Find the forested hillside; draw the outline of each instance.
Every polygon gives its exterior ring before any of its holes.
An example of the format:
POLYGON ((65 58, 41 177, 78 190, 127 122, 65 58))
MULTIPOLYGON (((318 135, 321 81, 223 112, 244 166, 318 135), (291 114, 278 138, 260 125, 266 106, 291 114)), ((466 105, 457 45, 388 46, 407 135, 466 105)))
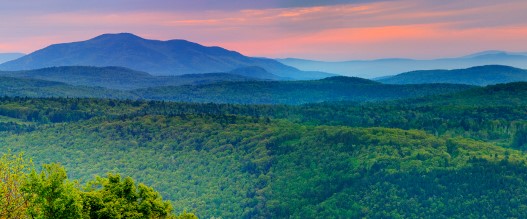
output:
POLYGON ((189 85, 206 84, 229 81, 239 81, 260 80, 256 77, 251 77, 249 72, 244 76, 237 74, 221 73, 193 74, 177 76, 154 76, 147 73, 133 70, 121 67, 97 67, 75 66, 68 66, 64 67, 55 67, 32 70, 20 71, 0 71, 0 76, 12 77, 26 79, 35 79, 65 83, 70 85, 79 86, 102 87, 109 89, 125 90, 161 86, 170 86, 189 85))
POLYGON ((429 95, 451 93, 469 89, 474 86, 463 85, 441 84, 411 85, 387 85, 365 79, 350 77, 332 77, 324 79, 309 81, 258 81, 236 82, 226 82, 206 85, 186 86, 177 86, 157 87, 132 91, 132 94, 151 100, 164 100, 182 102, 199 102, 206 103, 210 102, 219 103, 252 104, 284 104, 295 105, 309 103, 314 103, 328 101, 358 101, 356 102, 391 100, 425 96, 429 95))
POLYGON ((1 150, 23 151, 37 164, 59 162, 65 166, 71 179, 78 179, 83 183, 93 179, 94 174, 103 175, 107 172, 121 173, 153 187, 166 199, 171 200, 175 212, 194 211, 199 217, 248 218, 319 217, 331 218, 350 217, 384 218, 389 217, 412 218, 432 217, 437 218, 459 217, 480 218, 525 217, 527 184, 525 146, 526 103, 523 96, 527 91, 527 87, 523 82, 474 89, 455 94, 416 99, 376 103, 326 103, 295 106, 279 105, 247 105, 179 103, 125 100, 93 99, 42 99, 5 97, 0 99, 1 150))
POLYGON ((400 74, 394 76, 390 76, 377 80, 383 83, 394 84, 413 84, 436 83, 470 84, 471 85, 483 86, 502 83, 519 82, 523 82, 527 81, 527 70, 507 66, 495 65, 489 65, 485 66, 478 66, 465 69, 443 70, 429 70, 413 71, 400 74))
POLYGON ((63 67, 20 72, 6 72, 10 74, 18 74, 18 78, 8 77, 0 77, 0 95, 15 97, 89 97, 96 98, 129 99, 135 100, 140 99, 165 101, 192 102, 234 103, 243 104, 287 104, 291 105, 329 101, 377 101, 419 97, 428 95, 452 93, 469 89, 474 86, 443 84, 411 85, 386 85, 366 79, 346 77, 333 77, 321 80, 303 81, 258 81, 242 76, 222 73, 158 77, 151 76, 143 72, 138 72, 120 68, 63 67), (162 86, 176 83, 191 83, 195 85, 171 86, 162 86), (151 88, 130 90, 115 90, 151 86, 155 86, 151 88), (61 82, 32 79, 31 78, 50 78, 61 82), (108 89, 94 86, 112 87, 117 89, 108 89), (104 77, 100 76, 109 73, 104 77))

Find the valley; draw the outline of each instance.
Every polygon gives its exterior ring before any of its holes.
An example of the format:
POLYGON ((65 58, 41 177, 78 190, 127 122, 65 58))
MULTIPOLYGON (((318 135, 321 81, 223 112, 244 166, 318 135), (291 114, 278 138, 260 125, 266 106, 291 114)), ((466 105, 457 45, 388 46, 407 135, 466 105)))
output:
POLYGON ((128 33, 105 34, 83 41, 54 44, 25 55, 8 57, 0 67, 0 182, 0 218, 159 218, 180 219, 215 218, 527 218, 527 184, 527 70, 499 64, 504 60, 523 59, 524 53, 483 52, 453 60, 439 59, 432 63, 477 63, 484 59, 490 65, 472 65, 465 68, 451 69, 452 65, 442 65, 444 70, 430 70, 409 65, 412 71, 401 71, 396 67, 376 66, 395 73, 378 78, 364 70, 373 79, 351 76, 362 69, 343 63, 330 67, 306 69, 304 65, 325 65, 299 59, 274 59, 248 56, 216 46, 205 46, 185 40, 152 40, 128 33))
POLYGON ((337 215, 348 217, 418 217, 431 214, 444 217, 494 215, 523 216, 523 212, 513 210, 513 201, 502 203, 500 197, 521 196, 527 182, 515 180, 524 178, 526 157, 522 151, 527 142, 518 137, 526 130, 525 101, 511 96, 527 92, 527 85, 519 83, 472 89, 460 93, 391 102, 365 103, 326 103, 295 106, 275 105, 235 105, 99 99, 35 98, 6 97, 0 100, 0 115, 4 116, 1 148, 15 153, 24 151, 26 156, 32 157, 37 165, 58 162, 67 169, 70 177, 85 182, 95 175, 103 175, 109 172, 130 176, 153 187, 174 205, 176 212, 188 210, 203 218, 216 217, 308 217, 316 213, 328 218, 337 215), (391 208, 379 207, 378 202, 391 203, 391 208), (479 197, 468 204, 464 197, 479 197), (385 191, 393 192, 394 197, 386 197, 385 191), (466 211, 477 206, 478 211, 466 211), (495 206, 486 209, 479 206, 495 206), (488 180, 479 181, 482 176, 488 180))

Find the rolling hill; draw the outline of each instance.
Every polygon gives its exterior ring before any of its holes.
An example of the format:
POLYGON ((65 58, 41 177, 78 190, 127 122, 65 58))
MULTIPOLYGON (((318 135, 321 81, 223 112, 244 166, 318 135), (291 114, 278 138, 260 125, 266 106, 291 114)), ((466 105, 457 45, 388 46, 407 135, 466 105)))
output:
POLYGON ((390 84, 413 84, 436 83, 443 83, 466 84, 482 86, 501 83, 505 83, 523 81, 527 81, 527 70, 515 68, 507 66, 493 65, 486 66, 481 66, 464 69, 448 70, 432 70, 414 71, 400 74, 390 77, 385 77, 377 81, 390 84))
POLYGON ((0 65, 0 69, 9 71, 24 70, 63 66, 95 66, 99 67, 112 66, 120 66, 157 75, 175 75, 218 72, 227 72, 241 67, 258 66, 278 76, 295 79, 317 79, 327 77, 331 75, 323 72, 304 72, 271 59, 247 57, 237 52, 228 50, 218 47, 208 47, 184 40, 172 40, 164 41, 144 39, 135 35, 127 33, 119 34, 105 34, 86 41, 52 45, 12 61, 0 65))
POLYGON ((107 89, 99 87, 77 86, 69 85, 64 83, 34 79, 6 77, 0 77, 0 96, 21 97, 78 97, 101 98, 128 99, 135 99, 139 98, 128 92, 116 90, 107 89))
MULTIPOLYGON (((418 106, 431 106, 429 105, 443 106, 447 110, 449 105, 454 105, 461 106, 459 105, 474 107, 474 108, 481 107, 481 108, 490 107, 502 108, 507 107, 513 107, 521 108, 527 105, 527 98, 523 98, 527 95, 527 82, 513 82, 513 83, 490 85, 485 87, 479 87, 455 93, 441 95, 434 97, 426 97, 407 100, 402 100, 407 104, 418 106)), ((524 113, 518 113, 522 118, 526 118, 524 113)))
MULTIPOLYGON (((133 70, 121 67, 97 67, 75 66, 68 66, 64 67, 53 67, 33 70, 19 71, 0 71, 0 76, 4 76, 20 78, 28 78, 60 82, 66 83, 72 85, 76 85, 108 88, 113 89, 129 90, 134 89, 161 86, 168 86, 191 85, 214 83, 228 81, 239 81, 260 80, 259 78, 251 77, 253 71, 249 69, 245 71, 243 75, 234 73, 221 73, 193 74, 174 76, 154 76, 147 73, 133 70)), ((265 77, 274 77, 269 73, 262 75, 267 72, 262 69, 256 69, 255 75, 265 77)))
POLYGON ((478 87, 455 93, 384 102, 361 103, 345 102, 332 102, 291 106, 287 110, 276 108, 258 110, 258 108, 253 109, 257 115, 286 119, 309 124, 363 127, 383 127, 424 130, 433 135, 460 136, 481 141, 491 142, 504 147, 527 149, 527 120, 527 92, 527 82, 516 82, 505 84, 491 85, 484 87, 478 87))
POLYGON ((397 74, 403 72, 407 72, 416 70, 455 69, 467 68, 475 66, 492 65, 505 65, 520 68, 527 68, 527 55, 524 53, 515 53, 500 51, 486 51, 461 57, 426 60, 403 59, 399 58, 371 60, 358 60, 335 62, 330 62, 290 58, 288 59, 278 59, 279 62, 306 71, 323 71, 348 76, 352 76, 366 78, 375 78, 397 74))
MULTIPOLYGON (((245 81, 217 82, 213 83, 215 77, 223 79, 230 75, 218 74, 205 74, 177 76, 178 83, 184 79, 197 85, 167 86, 158 86, 140 89, 124 90, 109 89, 102 87, 78 86, 68 84, 61 82, 27 78, 0 77, 0 95, 4 96, 31 97, 90 97, 120 99, 138 99, 189 102, 235 103, 246 104, 294 104, 315 103, 329 101, 352 101, 361 102, 390 100, 419 97, 430 95, 451 93, 469 89, 473 86, 465 85, 437 84, 411 85, 389 85, 365 79, 345 77, 342 76, 310 81, 256 81, 252 79, 245 81)), ((148 78, 149 76, 141 72, 130 71, 126 69, 110 67, 98 69, 103 73, 109 69, 117 70, 122 69, 124 74, 137 74, 148 78)), ((102 80, 97 82, 99 85, 113 87, 118 86, 121 81, 102 80)), ((167 83, 176 77, 154 77, 156 81, 151 83, 167 83)), ((74 82, 74 84, 94 84, 94 81, 74 82)), ((139 81, 139 85, 144 85, 144 81, 139 81)), ((46 69, 42 69, 42 74, 46 73, 46 69)), ((238 79, 243 76, 233 75, 238 79)), ((51 74, 57 74, 54 69, 51 74)))
POLYGON ((328 101, 358 101, 356 102, 390 100, 425 96, 429 95, 449 93, 460 91, 472 88, 472 86, 464 85, 436 84, 414 85, 395 85, 383 84, 366 79, 340 76, 318 80, 308 81, 257 81, 235 82, 226 82, 203 85, 195 85, 156 87, 136 90, 132 91, 133 94, 149 100, 165 100, 183 102, 203 102, 226 103, 251 104, 297 104, 312 103, 328 101))

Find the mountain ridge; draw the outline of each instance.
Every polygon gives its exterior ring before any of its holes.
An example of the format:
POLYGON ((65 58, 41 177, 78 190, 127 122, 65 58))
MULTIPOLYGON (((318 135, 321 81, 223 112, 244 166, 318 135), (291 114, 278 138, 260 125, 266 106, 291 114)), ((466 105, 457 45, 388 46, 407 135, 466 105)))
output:
POLYGON ((275 59, 284 64, 292 66, 305 71, 323 71, 348 76, 352 76, 372 79, 416 70, 454 69, 467 68, 475 66, 490 65, 506 65, 519 68, 527 68, 527 53, 517 52, 511 52, 492 50, 472 54, 460 57, 431 59, 427 60, 396 58, 389 58, 370 60, 360 60, 338 61, 333 62, 312 60, 291 58, 283 59, 275 59))
MULTIPOLYGON (((63 97, 76 98, 80 97, 141 100, 151 100, 181 102, 206 103, 251 104, 266 104, 273 105, 277 104, 296 105, 302 104, 339 101, 370 102, 422 97, 428 95, 447 94, 466 90, 475 87, 467 85, 439 84, 409 85, 399 85, 383 84, 366 79, 356 78, 334 77, 320 80, 302 81, 271 81, 267 80, 257 81, 252 80, 242 81, 225 81, 210 83, 207 73, 198 75, 184 75, 179 77, 189 77, 198 83, 191 85, 169 86, 158 86, 145 88, 124 90, 111 89, 100 86, 73 85, 61 82, 37 79, 0 76, 0 96, 19 97, 63 97), (198 77, 207 77, 202 80, 198 77)), ((167 80, 163 76, 161 80, 167 80)))
POLYGON ((420 97, 424 96, 457 92, 473 88, 473 86, 467 85, 441 84, 403 85, 384 84, 367 79, 339 76, 317 80, 305 81, 258 81, 224 82, 201 85, 192 85, 157 87, 133 90, 132 94, 151 100, 160 100, 182 102, 244 104, 278 104, 297 105, 311 103, 342 101, 365 102, 370 102, 420 97))
POLYGON ((12 71, 17 70, 27 70, 50 67, 65 66, 95 66, 99 67, 112 66, 121 66, 140 71, 148 72, 154 75, 174 75, 219 72, 227 72, 238 68, 252 66, 259 66, 278 76, 299 79, 317 79, 333 75, 321 72, 305 72, 278 62, 272 59, 247 57, 237 52, 214 46, 205 46, 185 40, 169 40, 165 41, 145 39, 130 33, 120 33, 118 34, 104 34, 85 41, 66 43, 54 44, 12 61, 0 65, 0 70, 12 71))
POLYGON ((0 76, 35 79, 60 82, 76 86, 81 86, 102 87, 111 89, 126 90, 160 86, 176 86, 192 84, 202 84, 215 83, 223 81, 238 81, 261 80, 267 80, 266 78, 262 79, 250 76, 250 72, 243 75, 232 73, 218 73, 196 74, 190 74, 174 76, 154 76, 148 73, 134 70, 123 67, 112 66, 108 67, 73 66, 65 66, 61 67, 53 67, 23 71, 10 71, 6 72, 0 71, 0 76))

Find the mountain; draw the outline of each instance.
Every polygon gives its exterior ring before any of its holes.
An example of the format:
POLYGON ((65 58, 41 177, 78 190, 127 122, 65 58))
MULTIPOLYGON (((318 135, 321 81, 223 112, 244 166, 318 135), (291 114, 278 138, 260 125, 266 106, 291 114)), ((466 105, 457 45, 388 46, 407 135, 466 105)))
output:
POLYGON ((383 83, 392 84, 413 84, 436 83, 444 83, 465 84, 483 86, 493 84, 514 82, 523 81, 527 81, 527 70, 507 66, 493 65, 486 66, 478 66, 465 69, 447 70, 429 70, 415 71, 399 74, 391 77, 387 77, 377 80, 383 83))
POLYGON ((35 79, 4 77, 0 77, 0 96, 21 97, 79 97, 102 98, 132 99, 136 99, 139 98, 130 93, 123 91, 113 90, 102 88, 79 86, 74 86, 59 82, 48 81, 35 79))
POLYGON ((338 76, 319 80, 307 81, 257 81, 235 82, 225 82, 203 85, 194 85, 157 87, 135 90, 132 93, 145 99, 156 100, 165 100, 183 102, 203 102, 226 103, 249 104, 297 104, 312 103, 328 101, 358 101, 356 102, 390 100, 399 99, 455 92, 472 88, 472 86, 464 85, 436 84, 414 85, 391 85, 360 78, 338 76))
POLYGON ((208 47, 184 40, 172 40, 164 41, 144 39, 135 35, 127 33, 119 34, 105 34, 86 41, 52 45, 15 60, 0 65, 0 70, 27 70, 59 66, 95 66, 99 67, 110 66, 119 66, 151 73, 155 75, 175 75, 216 72, 228 72, 237 68, 252 66, 259 66, 278 76, 296 79, 317 79, 332 75, 326 73, 304 72, 271 59, 247 57, 237 52, 228 50, 218 47, 208 47))
POLYGON ((0 53, 0 64, 17 59, 25 55, 26 54, 18 53, 0 53))
POLYGON ((454 58, 447 58, 428 60, 398 59, 358 60, 335 62, 329 62, 291 58, 287 59, 276 59, 282 63, 306 71, 320 71, 333 73, 348 76, 353 76, 365 78, 375 78, 397 74, 403 72, 407 72, 416 70, 455 69, 467 68, 475 66, 492 65, 505 65, 520 68, 527 68, 527 55, 524 53, 515 53, 500 51, 486 51, 470 55, 454 58))
MULTIPOLYGON (((161 86, 176 86, 194 84, 192 85, 213 83, 225 81, 238 81, 261 80, 260 78, 250 77, 253 72, 251 69, 246 70, 245 76, 236 74, 226 73, 193 74, 174 76, 154 76, 144 72, 137 71, 122 67, 98 67, 76 66, 67 66, 63 67, 53 67, 33 70, 19 71, 0 71, 0 76, 5 76, 21 78, 29 78, 66 83, 72 85, 76 85, 108 88, 113 89, 129 90, 134 89, 161 86)), ((261 76, 271 77, 273 75, 269 73, 261 76)), ((255 74, 261 75, 261 71, 257 69, 255 74)))

